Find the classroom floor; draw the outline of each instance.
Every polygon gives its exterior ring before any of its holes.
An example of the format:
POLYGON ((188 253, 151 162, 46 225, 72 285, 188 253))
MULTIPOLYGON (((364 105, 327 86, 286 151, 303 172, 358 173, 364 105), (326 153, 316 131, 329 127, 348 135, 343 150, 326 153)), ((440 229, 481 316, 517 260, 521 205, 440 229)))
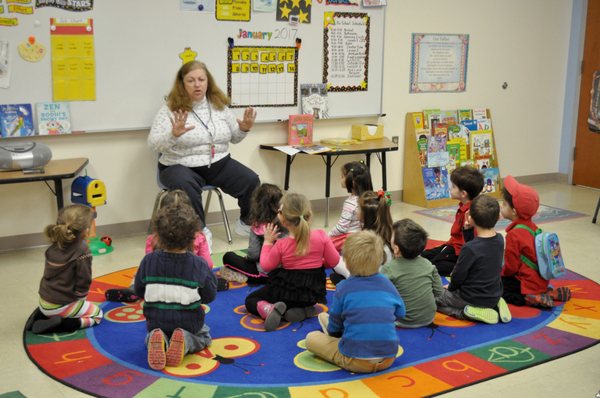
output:
MULTIPOLYGON (((28 359, 22 344, 22 333, 25 320, 37 304, 37 290, 43 267, 44 246, 29 249, 0 253, 0 274, 3 285, 2 298, 3 306, 0 324, 0 356, 4 365, 0 370, 0 394, 17 390, 29 398, 40 397, 82 397, 89 396, 58 383, 44 374, 28 359)), ((593 398, 600 390, 600 344, 590 349, 538 366, 443 395, 445 397, 476 397, 480 398, 504 396, 546 397, 563 396, 593 398)), ((543 204, 589 214, 589 217, 579 218, 543 225, 544 229, 558 232, 568 268, 600 283, 600 221, 592 225, 591 220, 600 192, 596 190, 557 183, 534 184, 540 195, 543 204)), ((94 258, 93 269, 95 277, 138 264, 144 253, 145 235, 124 237, 113 236, 115 251, 111 254, 94 258)), ((393 219, 412 218, 423 226, 433 239, 447 239, 451 224, 414 213, 419 207, 397 202, 392 205, 393 219)), ((222 226, 215 225, 210 227, 213 232, 213 251, 222 252, 229 249, 222 226)), ((235 235, 231 248, 240 249, 246 247, 247 239, 235 235)), ((316 214, 312 227, 323 228, 324 214, 316 214)), ((330 224, 336 222, 339 209, 331 209, 330 224)))

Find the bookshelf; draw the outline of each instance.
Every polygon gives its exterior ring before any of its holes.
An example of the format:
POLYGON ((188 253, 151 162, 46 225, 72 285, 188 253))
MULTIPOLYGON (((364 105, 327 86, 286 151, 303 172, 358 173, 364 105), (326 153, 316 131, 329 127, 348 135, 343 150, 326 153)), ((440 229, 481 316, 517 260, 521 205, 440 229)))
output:
MULTIPOLYGON (((431 134, 431 130, 428 125, 427 116, 424 112, 407 112, 405 123, 404 156, 403 187, 403 202, 426 208, 432 208, 456 205, 457 201, 450 198, 449 192, 450 182, 450 173, 446 166, 430 167, 426 160, 423 166, 417 142, 417 132, 427 134, 424 130, 428 130, 430 135, 427 139, 428 143, 435 134, 431 134), (440 169, 435 171, 441 173, 441 179, 446 179, 448 187, 447 197, 433 198, 426 196, 432 191, 429 177, 434 169, 440 169), (424 124, 423 128, 416 126, 414 121, 420 117, 424 124), (426 191, 426 182, 428 186, 426 191)), ((499 171, 499 165, 489 109, 486 109, 487 119, 480 119, 489 121, 489 128, 477 131, 474 136, 484 137, 488 140, 486 148, 486 156, 477 156, 475 160, 472 154, 481 152, 479 147, 473 147, 472 140, 474 130, 469 130, 469 142, 463 149, 466 153, 458 160, 457 165, 466 164, 471 164, 475 167, 481 166, 488 170, 483 170, 485 179, 484 193, 496 198, 501 198, 501 181, 499 171), (486 183, 491 179, 491 185, 486 183), (487 188, 492 192, 486 192, 487 188), (485 162, 485 167, 481 165, 485 162)), ((465 124, 476 121, 475 125, 482 125, 476 120, 465 120, 465 124)), ((427 152, 427 159, 431 153, 427 152)), ((429 152, 429 143, 427 148, 429 152)))

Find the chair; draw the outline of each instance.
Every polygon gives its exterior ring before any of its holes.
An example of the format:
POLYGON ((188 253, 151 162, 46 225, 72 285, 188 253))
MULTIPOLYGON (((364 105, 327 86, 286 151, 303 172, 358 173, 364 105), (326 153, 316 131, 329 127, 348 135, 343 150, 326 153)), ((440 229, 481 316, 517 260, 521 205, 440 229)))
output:
MULTIPOLYGON (((207 191, 208 193, 205 206, 204 205, 205 213, 207 215, 210 204, 211 198, 213 192, 217 194, 219 201, 221 213, 227 237, 229 244, 233 243, 232 242, 232 235, 230 230, 228 218, 221 191, 218 187, 210 185, 206 185, 202 187, 202 191, 207 191)), ((161 189, 157 195, 153 209, 152 218, 153 218, 156 212, 160 207, 162 200, 168 191, 168 190, 160 181, 157 173, 157 183, 161 189)), ((150 224, 148 233, 151 233, 151 226, 150 224)))
POLYGON ((598 214, 600 209, 600 196, 595 210, 595 212, 592 221, 592 223, 596 223, 598 214))

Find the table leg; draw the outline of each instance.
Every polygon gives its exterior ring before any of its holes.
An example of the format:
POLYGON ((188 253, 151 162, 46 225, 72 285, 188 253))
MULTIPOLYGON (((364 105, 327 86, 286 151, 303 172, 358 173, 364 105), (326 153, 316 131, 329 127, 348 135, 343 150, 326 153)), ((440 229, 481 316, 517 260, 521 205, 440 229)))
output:
POLYGON ((58 178, 59 179, 54 179, 55 193, 57 202, 57 206, 59 211, 64 207, 63 190, 62 183, 62 179, 58 178))
POLYGON ((285 174, 284 191, 287 191, 289 188, 290 170, 291 168, 292 158, 290 155, 286 155, 286 165, 285 174))
POLYGON ((370 153, 366 153, 365 155, 366 161, 366 165, 368 170, 370 171, 371 155, 370 153))
POLYGON ((383 190, 386 191, 387 189, 387 177, 386 158, 386 153, 382 151, 381 156, 382 176, 383 190))
POLYGON ((330 190, 331 168, 331 155, 326 155, 326 184, 325 188, 326 204, 325 223, 325 227, 328 227, 329 213, 329 206, 330 190))

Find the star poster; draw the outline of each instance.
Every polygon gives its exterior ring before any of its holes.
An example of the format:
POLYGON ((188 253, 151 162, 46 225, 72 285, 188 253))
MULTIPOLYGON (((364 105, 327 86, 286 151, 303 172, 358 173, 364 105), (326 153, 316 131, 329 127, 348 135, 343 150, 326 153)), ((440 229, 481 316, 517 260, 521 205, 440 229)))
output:
POLYGON ((276 21, 285 21, 303 23, 310 23, 312 0, 277 0, 277 6, 276 21))

